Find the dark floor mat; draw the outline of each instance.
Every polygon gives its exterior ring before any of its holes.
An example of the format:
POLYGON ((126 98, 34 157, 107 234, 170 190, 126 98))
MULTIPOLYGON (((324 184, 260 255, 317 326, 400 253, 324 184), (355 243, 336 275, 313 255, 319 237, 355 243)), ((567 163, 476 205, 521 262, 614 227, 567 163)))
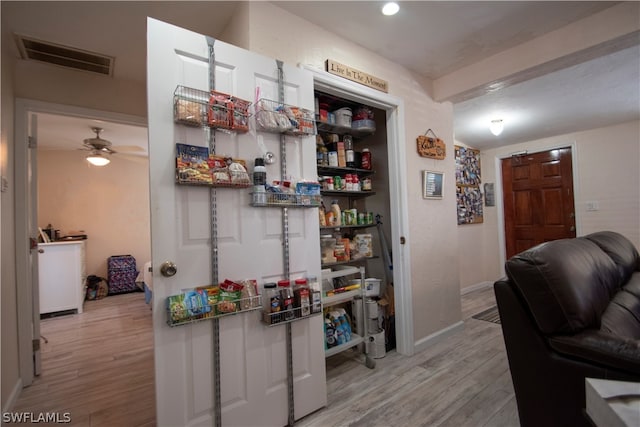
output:
POLYGON ((475 319, 488 321, 494 323, 499 324, 501 323, 498 311, 497 306, 494 306, 477 314, 471 317, 475 319))

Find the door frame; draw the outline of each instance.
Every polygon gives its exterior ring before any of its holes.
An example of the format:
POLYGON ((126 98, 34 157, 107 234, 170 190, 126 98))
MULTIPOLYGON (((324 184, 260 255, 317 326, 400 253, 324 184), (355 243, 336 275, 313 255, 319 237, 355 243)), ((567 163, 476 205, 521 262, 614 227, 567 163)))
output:
POLYGON ((301 68, 308 70, 313 74, 314 88, 330 94, 346 98, 384 110, 386 114, 387 136, 387 149, 389 161, 389 176, 391 224, 391 245, 394 256, 393 274, 396 321, 396 347, 399 354, 410 356, 414 354, 415 348, 414 338, 410 252, 409 244, 400 244, 401 237, 408 236, 408 210, 407 193, 406 158, 404 103, 402 99, 349 81, 313 67, 302 65, 301 68))
MULTIPOLYGON (((24 219, 29 208, 29 201, 32 196, 29 185, 28 172, 31 166, 28 159, 29 114, 44 113, 86 118, 139 126, 147 126, 146 117, 104 111, 86 108, 22 98, 15 98, 15 116, 14 141, 15 153, 14 162, 16 197, 15 203, 16 269, 18 329, 19 376, 23 387, 31 385, 34 379, 32 340, 33 322, 39 320, 35 313, 38 308, 33 305, 33 294, 38 288, 38 279, 37 268, 32 272, 30 266, 29 259, 31 255, 29 245, 29 223, 24 219)), ((37 212, 32 213, 37 216, 37 212)))
POLYGON ((577 144, 575 140, 570 142, 562 143, 558 142, 547 145, 541 145, 529 150, 525 147, 521 150, 513 151, 496 155, 494 159, 495 173, 495 196, 497 211, 497 221, 498 233, 500 273, 503 277, 505 274, 504 266, 506 261, 506 241, 503 197, 504 193, 502 178, 502 174, 501 161, 514 155, 526 152, 532 154, 568 147, 571 149, 574 212, 575 216, 576 236, 582 235, 582 215, 577 208, 576 201, 576 196, 580 194, 579 183, 579 166, 577 160, 577 144))

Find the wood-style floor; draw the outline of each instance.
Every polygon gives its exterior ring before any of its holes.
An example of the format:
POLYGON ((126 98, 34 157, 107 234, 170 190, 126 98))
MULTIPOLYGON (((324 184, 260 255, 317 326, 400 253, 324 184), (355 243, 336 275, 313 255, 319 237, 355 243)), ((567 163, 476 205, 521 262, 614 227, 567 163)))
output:
MULTIPOLYGON (((337 355, 327 360, 328 406, 296 422, 300 426, 387 426, 515 427, 519 425, 514 395, 501 333, 500 325, 470 318, 475 314, 495 304, 492 288, 486 288, 462 296, 464 329, 411 357, 405 357, 390 351, 384 358, 376 360, 376 369, 365 368, 363 358, 354 353, 337 355)), ((73 426, 155 426, 154 376, 151 314, 140 292, 85 302, 85 313, 41 321, 42 334, 50 342, 42 344, 43 373, 32 386, 24 389, 15 406, 14 411, 71 413, 73 426)))
POLYGON ((69 413, 73 426, 155 426, 155 394, 153 340, 151 311, 144 301, 144 293, 136 293, 110 296, 100 300, 85 302, 83 313, 45 319, 41 321, 41 335, 47 339, 48 343, 41 339, 42 361, 42 373, 31 386, 23 390, 14 407, 13 412, 31 412, 36 414, 50 412, 69 413))
POLYGON ((516 404, 500 325, 470 317, 496 304, 493 289, 489 287, 462 296, 462 309, 464 329, 411 357, 400 356, 394 351, 387 354, 384 358, 376 359, 376 367, 372 370, 365 367, 362 357, 337 355, 327 360, 327 385, 328 403, 327 407, 300 420, 296 425, 305 426, 381 426, 513 427, 519 426, 516 404))

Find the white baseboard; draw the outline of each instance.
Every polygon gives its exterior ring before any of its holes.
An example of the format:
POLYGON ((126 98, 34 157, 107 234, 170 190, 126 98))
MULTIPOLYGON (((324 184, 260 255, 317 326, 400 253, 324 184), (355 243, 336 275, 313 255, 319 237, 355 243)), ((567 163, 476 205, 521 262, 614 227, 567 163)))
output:
POLYGON ((23 387, 22 384, 22 379, 19 377, 12 391, 4 405, 2 409, 2 413, 9 412, 13 409, 14 405, 20 394, 23 387))
POLYGON ((430 335, 419 340, 414 343, 414 354, 424 350, 434 344, 448 337, 453 335, 458 332, 462 329, 464 324, 462 321, 459 321, 445 328, 430 335))
POLYGON ((494 282, 489 281, 485 281, 472 285, 471 285, 461 289, 460 294, 461 296, 471 292, 492 286, 494 282))

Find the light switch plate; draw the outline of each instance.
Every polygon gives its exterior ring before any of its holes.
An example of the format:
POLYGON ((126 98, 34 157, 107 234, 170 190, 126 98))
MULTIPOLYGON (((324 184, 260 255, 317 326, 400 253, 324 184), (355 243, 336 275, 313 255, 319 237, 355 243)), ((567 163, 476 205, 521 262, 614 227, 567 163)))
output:
POLYGON ((0 192, 4 192, 8 190, 9 184, 8 180, 5 176, 1 176, 3 177, 0 177, 0 192))
POLYGON ((590 202, 586 202, 586 210, 589 211, 598 211, 599 209, 599 203, 596 201, 588 201, 590 202))

